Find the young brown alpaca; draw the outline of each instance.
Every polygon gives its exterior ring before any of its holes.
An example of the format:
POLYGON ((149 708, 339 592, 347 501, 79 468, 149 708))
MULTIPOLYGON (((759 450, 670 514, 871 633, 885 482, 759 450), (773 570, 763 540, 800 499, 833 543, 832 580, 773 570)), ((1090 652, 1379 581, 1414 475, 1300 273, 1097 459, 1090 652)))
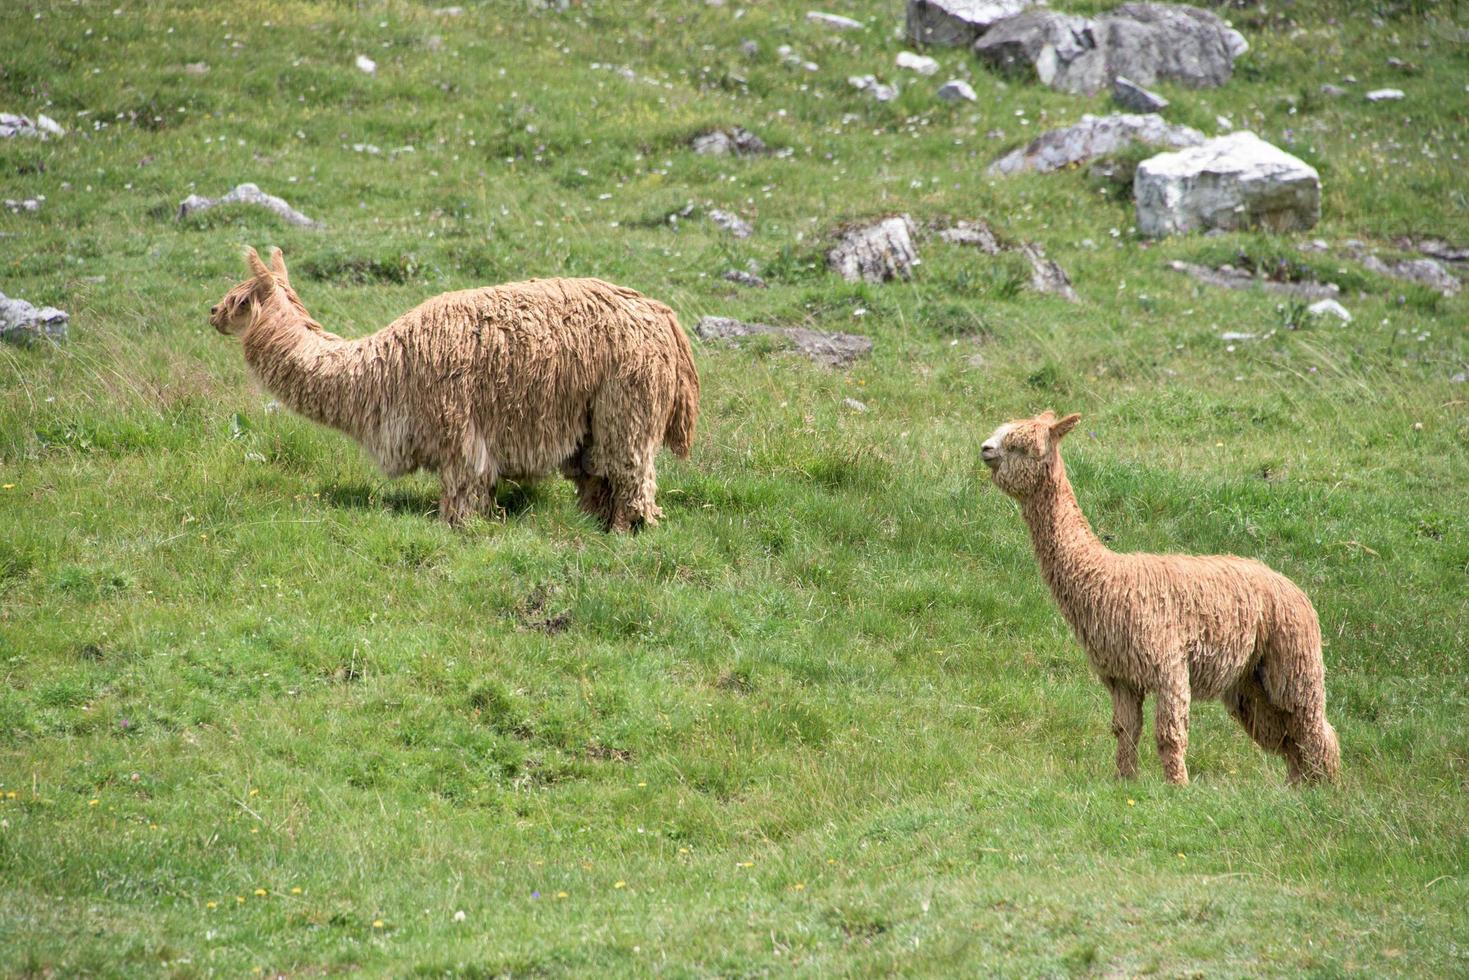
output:
POLYGON ((1144 694, 1155 694, 1157 747, 1169 782, 1187 784, 1186 752, 1191 698, 1219 699, 1263 750, 1285 757, 1289 782, 1335 780, 1339 769, 1339 744, 1325 713, 1324 671, 1318 618, 1308 598, 1293 582, 1258 562, 1233 556, 1192 556, 1113 553, 1096 538, 1075 499, 1059 451, 1060 440, 1078 424, 1079 414, 1060 419, 1050 412, 1001 425, 983 444, 981 454, 996 486, 1020 502, 1043 577, 1111 697, 1119 776, 1135 775, 1144 694))
POLYGON ((682 457, 690 451, 698 413, 699 381, 688 340, 671 309, 634 291, 593 279, 546 279, 442 294, 418 306, 373 335, 349 341, 325 331, 307 312, 292 287, 279 249, 268 267, 248 249, 250 278, 231 289, 210 312, 210 324, 223 333, 240 337, 246 362, 257 379, 290 409, 357 439, 390 477, 424 468, 438 471, 442 482, 440 516, 453 525, 494 505, 493 488, 501 477, 526 481, 558 471, 576 484, 580 506, 614 532, 657 524, 654 456, 662 443, 682 457))

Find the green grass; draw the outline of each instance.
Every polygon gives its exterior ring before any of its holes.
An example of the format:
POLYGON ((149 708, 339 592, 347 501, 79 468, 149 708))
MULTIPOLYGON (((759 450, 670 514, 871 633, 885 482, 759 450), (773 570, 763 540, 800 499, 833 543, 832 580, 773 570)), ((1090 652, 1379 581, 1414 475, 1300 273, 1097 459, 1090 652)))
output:
POLYGON ((1469 62, 1462 5, 1281 3, 1230 11, 1253 45, 1228 87, 1200 93, 1162 85, 1176 119, 1214 131, 1220 113, 1301 155, 1323 173, 1323 222, 1306 235, 1138 240, 1128 202, 1080 171, 996 180, 983 167, 1007 147, 1107 103, 996 79, 961 51, 936 51, 945 73, 926 81, 892 70, 901 4, 863 0, 826 5, 870 25, 840 36, 805 22, 800 3, 483 4, 456 18, 393 3, 68 4, 0 4, 0 110, 51 114, 73 132, 62 141, 0 141, 4 196, 47 196, 40 214, 0 214, 0 290, 73 313, 69 346, 0 352, 0 968, 11 975, 389 974, 393 975, 1462 974, 1469 971, 1469 512, 1469 390, 1448 380, 1469 361, 1469 295, 1448 300, 1371 274, 1344 253, 1299 252, 1306 239, 1469 238, 1469 62), (266 407, 232 343, 206 327, 206 310, 240 274, 245 243, 282 246, 306 304, 330 330, 358 336, 440 290, 538 275, 601 275, 672 303, 687 325, 709 313, 873 334, 873 358, 833 373, 767 348, 696 347, 704 388, 700 441, 690 461, 660 460, 662 527, 633 539, 599 534, 560 482, 504 489, 505 518, 453 532, 433 521, 433 479, 386 480, 342 437, 266 407), (1040 583, 1017 510, 982 478, 976 447, 998 422, 1047 407, 1085 414, 1067 455, 1083 506, 1116 549, 1249 553, 1288 573, 1313 595, 1327 636, 1328 708, 1344 744, 1343 784, 1298 793, 1212 703, 1194 709, 1190 788, 1166 788, 1150 748, 1137 783, 1112 779, 1109 703, 1040 583), (1029 293, 1023 270, 931 240, 912 283, 849 286, 825 271, 821 246, 842 222, 898 211, 929 220, 984 217, 1010 238, 1040 240, 1075 280, 1080 306, 1029 293), (1353 323, 1305 322, 1276 296, 1209 289, 1167 269, 1169 260, 1228 262, 1241 253, 1339 280, 1353 323), (178 200, 249 180, 326 224, 310 232, 242 208, 173 221, 178 200), (744 124, 791 156, 711 160, 685 149, 697 131, 744 124), (844 80, 872 70, 904 86, 895 104, 872 104, 844 80), (714 206, 738 211, 758 228, 749 241, 727 239, 701 215, 714 206), (981 101, 953 107, 930 96, 944 77, 969 73, 981 101), (718 277, 754 258, 772 288, 743 291, 718 277), (809 74, 780 65, 781 43, 822 66, 809 74), (1369 106, 1361 90, 1403 87, 1405 102, 1369 106), (1362 80, 1341 100, 1316 91, 1349 73, 1362 80), (1225 329, 1270 335, 1226 350, 1225 329))

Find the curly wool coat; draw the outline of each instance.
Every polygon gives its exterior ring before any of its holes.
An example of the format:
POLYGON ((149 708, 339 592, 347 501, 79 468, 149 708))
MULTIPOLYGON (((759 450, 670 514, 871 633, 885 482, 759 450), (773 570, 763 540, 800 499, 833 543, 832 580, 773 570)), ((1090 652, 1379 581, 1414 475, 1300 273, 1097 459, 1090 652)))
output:
POLYGON ((634 291, 594 279, 545 279, 442 294, 420 305, 371 336, 349 341, 326 332, 307 312, 291 285, 279 250, 268 268, 249 250, 251 278, 232 289, 210 315, 217 330, 240 336, 246 362, 261 384, 295 412, 354 437, 390 476, 425 468, 438 472, 443 483, 440 514, 453 524, 494 505, 493 489, 499 478, 532 479, 559 472, 576 483, 581 506, 612 530, 626 530, 658 521, 654 459, 660 444, 685 457, 692 446, 699 407, 699 381, 688 340, 671 309, 634 291))
POLYGON ((1185 784, 1190 699, 1219 699, 1264 750, 1285 756, 1290 781, 1334 779, 1339 769, 1339 742, 1325 715, 1324 671, 1318 618, 1306 594, 1287 578, 1256 561, 1233 556, 1193 556, 1113 553, 1097 539, 1076 500, 1059 453, 1059 441, 1080 419, 1076 414, 1060 420, 1049 413, 1002 425, 980 450, 995 484, 1020 502, 1043 577, 1113 700, 1113 730, 1118 740, 1117 769, 1123 777, 1135 774, 1144 694, 1155 694, 1157 743, 1168 780, 1185 784))

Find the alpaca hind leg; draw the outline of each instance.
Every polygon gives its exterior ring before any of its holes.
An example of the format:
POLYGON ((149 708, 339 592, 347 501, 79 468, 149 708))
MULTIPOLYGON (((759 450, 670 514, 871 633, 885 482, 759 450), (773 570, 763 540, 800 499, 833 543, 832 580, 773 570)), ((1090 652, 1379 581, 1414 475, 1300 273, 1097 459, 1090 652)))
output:
POLYGON ((592 424, 593 438, 585 457, 585 467, 588 472, 604 478, 610 490, 607 529, 614 532, 629 531, 656 524, 663 512, 656 506, 656 477, 653 463, 657 442, 644 431, 639 419, 625 419, 617 415, 599 411, 594 406, 592 424))
POLYGON ((1327 720, 1325 710, 1324 670, 1321 662, 1319 633, 1310 629, 1283 630, 1263 657, 1257 673, 1267 698, 1284 716, 1288 738, 1297 753, 1294 766, 1298 779, 1306 784, 1336 780, 1340 766, 1340 747, 1335 731, 1327 720))
POLYGON ((578 499, 579 508, 600 523, 605 530, 610 527, 612 520, 612 497, 610 485, 604 478, 590 474, 582 474, 574 478, 578 499))
POLYGON ((1117 775, 1121 778, 1131 778, 1136 775, 1138 759, 1138 748, 1142 725, 1142 692, 1123 681, 1109 677, 1103 681, 1111 693, 1113 704, 1112 731, 1117 741, 1116 760, 1117 775))
POLYGON ((1155 721, 1157 746, 1167 782, 1177 785, 1186 785, 1189 780, 1186 763, 1190 702, 1189 678, 1185 675, 1167 681, 1156 694, 1155 721))
POLYGON ((1300 778, 1301 764, 1299 747, 1290 736, 1285 713, 1271 703, 1265 690, 1253 672, 1220 698, 1226 709, 1240 724, 1255 743, 1267 753, 1283 756, 1286 762, 1288 782, 1294 783, 1300 778))
POLYGON ((1308 784, 1336 781, 1340 767, 1340 747, 1335 731, 1325 718, 1324 712, 1310 713, 1301 712, 1287 715, 1287 725, 1291 739, 1298 751, 1297 767, 1299 780, 1308 784))

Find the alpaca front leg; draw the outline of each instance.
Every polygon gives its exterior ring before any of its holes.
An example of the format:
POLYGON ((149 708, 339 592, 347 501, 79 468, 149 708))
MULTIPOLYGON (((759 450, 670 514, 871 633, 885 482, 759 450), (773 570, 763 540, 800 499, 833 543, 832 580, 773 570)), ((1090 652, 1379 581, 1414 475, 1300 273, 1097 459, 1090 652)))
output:
POLYGON ((1120 778, 1133 778, 1137 773, 1138 749, 1142 724, 1142 692, 1125 682, 1114 678, 1109 678, 1104 681, 1111 694, 1113 703, 1112 731, 1117 741, 1116 760, 1117 773, 1120 778))
POLYGON ((1189 780, 1185 759, 1187 750, 1190 701, 1190 689, 1187 675, 1165 684, 1156 694, 1155 723, 1157 745, 1166 780, 1175 785, 1186 785, 1189 780))
POLYGON ((493 484, 487 489, 483 480, 457 468, 445 468, 440 474, 442 487, 439 508, 439 517, 451 526, 459 527, 483 507, 486 499, 493 500, 493 484))

